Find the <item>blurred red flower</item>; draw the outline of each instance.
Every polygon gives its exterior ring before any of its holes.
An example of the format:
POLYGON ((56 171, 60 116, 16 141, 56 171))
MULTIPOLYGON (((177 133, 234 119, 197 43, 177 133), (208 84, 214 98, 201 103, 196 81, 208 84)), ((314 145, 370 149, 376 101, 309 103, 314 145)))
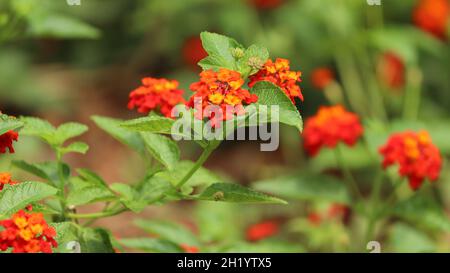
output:
POLYGON ((396 54, 392 52, 386 52, 380 57, 377 68, 379 78, 382 83, 389 87, 393 89, 398 89, 403 87, 405 83, 405 66, 403 60, 396 54))
POLYGON ((449 24, 450 14, 450 1, 446 0, 420 0, 416 6, 413 12, 413 20, 416 25, 424 31, 429 33, 440 39, 445 39, 447 35, 447 28, 449 24))
POLYGON ((259 9, 264 10, 268 10, 277 8, 283 4, 284 2, 284 0, 248 0, 249 3, 253 6, 259 9))
POLYGON ((425 178, 427 178, 431 181, 436 181, 439 177, 442 165, 442 159, 438 148, 433 144, 428 132, 424 131, 417 132, 407 131, 406 132, 398 133, 391 135, 386 144, 379 149, 380 154, 384 157, 382 164, 384 168, 388 167, 395 164, 399 164, 399 174, 408 178, 411 189, 416 190, 421 186, 425 178))
POLYGON ((324 147, 334 148, 340 141, 350 146, 354 145, 363 133, 363 128, 357 115, 347 111, 342 105, 338 105, 334 106, 321 106, 318 112, 315 116, 311 117, 306 120, 305 126, 303 134, 304 140, 304 146, 309 155, 313 156, 317 154, 323 146, 324 147))
POLYGON ((312 212, 308 214, 308 221, 313 225, 317 226, 321 224, 322 222, 322 217, 319 213, 315 212, 312 212))
POLYGON ((19 136, 17 132, 11 130, 1 135, 0 136, 0 153, 6 153, 6 149, 8 149, 10 153, 14 153, 15 151, 13 147, 13 141, 18 141, 18 138, 19 136))
POLYGON ((196 93, 190 98, 187 104, 190 107, 196 109, 196 118, 201 119, 205 117, 210 119, 212 127, 219 127, 222 121, 231 119, 235 115, 241 115, 245 113, 243 105, 248 105, 257 101, 257 96, 249 93, 249 91, 241 88, 244 82, 239 72, 226 69, 221 69, 217 72, 212 70, 202 71, 200 74, 200 81, 191 84, 190 89, 196 93), (195 101, 201 99, 201 103, 195 101))
POLYGON ((208 56, 208 54, 204 49, 202 45, 202 42, 200 38, 195 36, 196 37, 191 37, 187 39, 184 43, 182 50, 183 59, 186 64, 192 67, 197 68, 199 68, 198 67, 197 63, 204 58, 208 56))
POLYGON ((190 246, 185 244, 180 244, 180 246, 186 254, 187 253, 197 253, 199 252, 199 248, 194 246, 190 246))
POLYGON ((328 68, 324 67, 321 67, 314 70, 313 71, 311 75, 311 80, 313 87, 314 87, 321 90, 325 89, 330 83, 334 81, 335 78, 332 70, 328 68))
POLYGON ((160 79, 147 77, 142 79, 142 85, 130 93, 129 98, 128 108, 131 109, 137 108, 138 112, 146 114, 151 111, 158 111, 166 117, 171 117, 171 112, 173 107, 179 104, 186 103, 182 96, 183 90, 178 89, 179 83, 174 80, 160 79))
POLYGON ((0 233, 0 251, 5 251, 12 247, 12 253, 36 253, 40 252, 47 253, 51 253, 53 248, 57 247, 58 245, 54 238, 56 235, 55 229, 47 225, 42 213, 28 213, 22 210, 13 215, 11 219, 0 221, 0 225, 4 228, 0 233))
POLYGON ((247 229, 246 234, 246 239, 249 241, 257 241, 273 236, 279 232, 279 225, 277 222, 270 220, 252 225, 247 229))

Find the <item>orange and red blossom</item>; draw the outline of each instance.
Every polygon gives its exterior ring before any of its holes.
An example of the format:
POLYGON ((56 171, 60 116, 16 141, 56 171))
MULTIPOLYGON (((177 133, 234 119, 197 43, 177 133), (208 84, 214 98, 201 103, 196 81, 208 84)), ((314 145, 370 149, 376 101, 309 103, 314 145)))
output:
POLYGON ((386 52, 380 57, 377 68, 378 76, 381 82, 387 86, 393 89, 398 89, 403 87, 405 83, 405 65, 402 59, 396 54, 392 52, 386 52))
POLYGON ((304 142, 304 146, 309 155, 313 156, 317 154, 323 146, 324 147, 333 148, 341 142, 349 146, 353 146, 356 143, 363 133, 363 128, 357 115, 351 112, 348 112, 342 105, 338 105, 334 106, 321 106, 315 116, 311 117, 306 120, 303 134, 304 142))
POLYGON ((13 253, 36 253, 40 252, 47 253, 52 253, 52 248, 54 248, 58 245, 54 238, 56 237, 55 229, 47 225, 42 213, 29 213, 22 210, 13 215, 11 219, 0 221, 0 225, 4 228, 0 233, 0 251, 4 251, 11 249, 13 253))
POLYGON ((179 82, 173 80, 169 80, 162 78, 160 79, 147 77, 142 79, 142 85, 130 93, 129 98, 128 108, 131 109, 137 108, 138 112, 146 114, 151 111, 158 111, 166 117, 171 117, 171 112, 174 106, 184 103, 186 103, 182 96, 183 90, 178 89, 179 82))
POLYGON ((0 172, 0 191, 3 190, 4 186, 7 185, 14 185, 18 183, 18 182, 12 180, 12 177, 10 173, 6 172, 0 172))
POLYGON ((449 24, 450 16, 450 0, 420 0, 415 8, 413 12, 413 20, 416 26, 440 39, 445 39, 447 35, 447 28, 449 24))
POLYGON ((210 70, 202 71, 200 74, 200 81, 191 84, 190 89, 195 92, 186 105, 196 110, 195 114, 196 118, 201 119, 205 117, 210 119, 212 127, 220 127, 220 123, 225 120, 228 120, 234 117, 234 115, 241 115, 245 113, 243 106, 255 103, 258 99, 257 95, 252 94, 247 90, 242 88, 244 81, 239 72, 226 69, 221 69, 217 72, 210 70))
POLYGON ((270 220, 268 220, 249 226, 246 232, 246 239, 249 241, 257 241, 276 235, 279 231, 279 225, 276 221, 270 220))
POLYGON ((301 82, 301 72, 293 71, 290 70, 290 64, 288 59, 277 58, 274 63, 272 60, 267 60, 262 69, 261 69, 254 75, 250 76, 249 81, 249 87, 253 87, 257 82, 264 81, 268 81, 280 87, 286 94, 290 98, 293 103, 295 103, 295 98, 298 98, 303 101, 304 100, 303 95, 300 88, 297 84, 297 82, 301 82))
POLYGON ((329 84, 333 82, 335 78, 332 70, 326 67, 319 67, 321 68, 317 68, 312 72, 311 77, 311 82, 313 86, 314 87, 321 90, 325 89, 329 84))
POLYGON ((386 144, 379 149, 380 154, 384 157, 382 164, 384 168, 386 168, 392 165, 398 164, 400 176, 406 177, 408 178, 411 189, 416 190, 422 185, 423 181, 427 178, 431 181, 436 181, 439 177, 442 165, 442 158, 438 149, 432 142, 428 132, 424 131, 415 132, 411 131, 406 131, 401 133, 397 133, 390 136, 386 144))
POLYGON ((6 153, 7 149, 8 149, 10 153, 14 153, 15 151, 13 147, 13 141, 17 141, 19 136, 17 132, 11 130, 1 135, 0 136, 0 153, 6 153))

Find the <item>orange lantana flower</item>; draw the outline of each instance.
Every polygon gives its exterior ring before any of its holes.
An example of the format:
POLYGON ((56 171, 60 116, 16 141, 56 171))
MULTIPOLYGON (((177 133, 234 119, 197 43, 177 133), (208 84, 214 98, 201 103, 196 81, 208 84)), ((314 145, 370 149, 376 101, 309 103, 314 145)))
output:
POLYGON ((413 20, 416 25, 423 30, 431 34, 440 39, 445 39, 447 35, 447 28, 449 24, 450 16, 450 0, 420 0, 418 4, 415 8, 413 14, 413 20))
POLYGON ((142 79, 142 85, 130 93, 129 98, 128 108, 131 109, 137 108, 138 112, 143 113, 147 113, 151 111, 158 111, 166 117, 171 117, 171 112, 174 106, 185 102, 182 96, 183 90, 178 89, 179 84, 176 80, 159 79, 147 77, 142 79))
POLYGON ((334 74, 332 70, 328 68, 324 67, 321 67, 314 70, 313 71, 311 75, 311 81, 313 86, 318 89, 322 90, 326 88, 329 84, 333 82, 334 78, 334 74))
POLYGON ((13 141, 17 141, 19 136, 17 132, 11 130, 1 135, 0 136, 0 153, 6 153, 7 148, 8 149, 10 153, 14 153, 15 151, 13 147, 13 141))
POLYGON ((274 62, 271 60, 269 60, 264 64, 263 68, 254 75, 249 78, 250 79, 249 86, 251 87, 260 81, 268 81, 273 83, 281 88, 292 101, 295 104, 295 98, 304 99, 300 88, 297 84, 297 82, 301 82, 301 72, 291 71, 289 61, 290 60, 279 58, 274 62))

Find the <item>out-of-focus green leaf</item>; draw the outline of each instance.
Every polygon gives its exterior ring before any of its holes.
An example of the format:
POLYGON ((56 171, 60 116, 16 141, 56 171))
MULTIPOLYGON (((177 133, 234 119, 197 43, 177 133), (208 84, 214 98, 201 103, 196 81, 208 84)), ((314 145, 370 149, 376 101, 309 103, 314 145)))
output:
POLYGON ((81 253, 114 253, 114 250, 108 232, 103 229, 97 228, 84 228, 80 230, 79 234, 81 253))
POLYGON ((180 225, 165 221, 151 220, 147 220, 139 219, 134 223, 142 229, 154 235, 158 235, 158 238, 165 239, 180 244, 184 244, 190 246, 198 246, 199 244, 198 240, 192 232, 186 228, 180 225))
POLYGON ((348 204, 350 201, 350 197, 347 188, 343 182, 335 178, 326 175, 316 174, 302 173, 300 174, 278 177, 257 182, 253 184, 254 188, 261 191, 266 192, 290 199, 327 201, 348 204))
POLYGON ((390 235, 389 240, 393 251, 403 253, 408 252, 412 253, 427 252, 432 252, 436 250, 436 247, 431 239, 427 235, 420 231, 407 225, 401 223, 397 223, 393 228, 390 235))
POLYGON ((131 238, 121 239, 120 242, 123 246, 134 249, 136 249, 148 252, 157 253, 184 253, 183 249, 175 243, 167 240, 156 238, 149 238, 145 237, 143 238, 131 238))

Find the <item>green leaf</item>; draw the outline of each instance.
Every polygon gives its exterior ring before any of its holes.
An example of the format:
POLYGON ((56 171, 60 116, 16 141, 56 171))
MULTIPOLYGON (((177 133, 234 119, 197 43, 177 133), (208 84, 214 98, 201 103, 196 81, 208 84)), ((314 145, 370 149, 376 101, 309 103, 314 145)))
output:
POLYGON ((135 222, 136 225, 147 232, 158 236, 158 238, 165 239, 178 244, 185 244, 191 246, 198 246, 199 244, 198 240, 192 232, 186 228, 180 225, 165 221, 149 220, 138 219, 135 222))
POLYGON ((155 158, 165 166, 170 169, 173 169, 175 165, 180 159, 180 151, 176 143, 172 140, 167 137, 156 134, 146 132, 142 132, 141 134, 144 141, 146 145, 147 149, 152 155, 155 158))
POLYGON ((29 16, 30 23, 29 26, 30 27, 29 31, 31 35, 41 37, 61 38, 70 39, 77 39, 81 38, 88 39, 97 39, 100 35, 100 31, 96 28, 74 17, 69 17, 64 15, 50 13, 40 16, 29 16))
MULTIPOLYGON (((22 160, 13 160, 12 165, 22 170, 44 179, 51 182, 57 186, 59 178, 58 167, 58 163, 54 162, 35 163, 31 164, 26 162, 22 160)), ((70 176, 70 168, 67 164, 63 164, 63 174, 66 179, 70 176)))
POLYGON ((439 206, 436 202, 429 197, 424 196, 420 195, 415 195, 410 198, 406 200, 400 202, 393 208, 392 214, 400 218, 413 223, 421 227, 427 228, 433 230, 438 230, 446 232, 450 232, 450 219, 445 213, 443 208, 439 206))
POLYGON ((73 253, 74 251, 75 250, 68 248, 72 245, 68 244, 71 242, 78 242, 79 238, 78 237, 78 229, 76 225, 74 223, 70 222, 61 222, 59 223, 52 223, 51 226, 55 228, 56 232, 56 238, 55 238, 58 243, 58 248, 54 251, 57 253, 73 253))
POLYGON ((80 238, 81 253, 114 253, 114 251, 109 234, 104 229, 98 228, 84 228, 80 231, 79 240, 80 238))
MULTIPOLYGON (((193 187, 201 186, 206 187, 214 183, 223 180, 212 172, 206 169, 207 168, 200 167, 183 186, 183 192, 189 193, 193 187)), ((155 174, 155 177, 158 177, 170 182, 175 186, 192 168, 195 163, 191 161, 180 161, 174 166, 172 170, 166 170, 155 174)))
POLYGON ((106 117, 94 116, 93 115, 92 119, 96 124, 99 127, 109 134, 117 140, 133 149, 143 156, 144 152, 144 143, 141 137, 138 132, 129 131, 120 125, 125 121, 118 119, 114 119, 106 117))
POLYGON ((290 199, 307 200, 321 200, 346 204, 350 203, 350 196, 344 183, 337 179, 329 176, 317 174, 309 174, 303 173, 301 174, 278 177, 253 183, 254 188, 261 191, 266 192, 290 199))
POLYGON ((175 243, 167 240, 155 238, 150 238, 145 237, 141 238, 131 238, 121 239, 120 242, 123 246, 130 248, 148 252, 165 253, 184 253, 183 249, 175 243))
MULTIPOLYGON (((233 49, 239 47, 243 47, 233 39, 219 34, 207 32, 202 32, 200 35, 202 42, 203 47, 208 54, 207 61, 200 61, 199 64, 202 68, 204 64, 209 64, 217 68, 225 68, 233 70, 236 70, 236 62, 232 52, 233 49)), ((207 66, 203 69, 209 69, 214 67, 207 66)))
POLYGON ((23 123, 21 121, 13 119, 5 119, 7 120, 0 119, 0 135, 2 135, 11 130, 15 130, 18 129, 23 126, 23 123))
POLYGON ((397 223, 393 228, 389 236, 389 240, 394 252, 401 253, 414 253, 425 252, 427 253, 436 251, 436 247, 431 239, 424 233, 410 226, 401 223, 397 223))
POLYGON ((287 202, 278 198, 241 186, 237 184, 227 183, 215 183, 210 186, 196 198, 199 200, 214 201, 228 202, 239 203, 258 203, 281 204, 287 204, 287 202))
POLYGON ((39 182, 23 182, 13 185, 6 185, 0 193, 0 215, 10 215, 21 209, 25 208, 29 204, 43 199, 47 197, 55 195, 58 191, 57 189, 47 184, 39 182))
POLYGON ((87 186, 71 190, 67 197, 66 203, 70 206, 77 206, 99 202, 108 201, 112 201, 116 199, 116 196, 108 189, 103 187, 95 186, 87 186))
POLYGON ((151 204, 155 202, 160 200, 164 194, 175 190, 171 183, 166 180, 158 177, 152 176, 152 177, 145 180, 140 187, 139 194, 139 199, 144 200, 148 203, 146 204, 151 204))
POLYGON ((142 211, 148 204, 148 200, 141 199, 141 196, 139 192, 135 189, 130 186, 131 185, 120 183, 115 183, 110 186, 113 191, 117 192, 120 196, 120 200, 126 207, 134 212, 138 213, 142 211))
MULTIPOLYGON (((268 111, 272 105, 279 106, 279 122, 292 126, 296 127, 301 132, 303 128, 303 122, 299 112, 296 107, 285 93, 278 87, 272 83, 263 81, 255 84, 250 91, 258 96, 258 101, 255 106, 261 105, 265 105, 269 107, 268 111)), ((273 112, 271 118, 273 118, 274 113, 273 112)))
POLYGON ((82 154, 86 154, 89 149, 89 147, 86 143, 82 142, 74 142, 67 146, 59 149, 62 154, 65 154, 73 152, 82 154))
POLYGON ((38 118, 32 117, 21 117, 21 120, 24 124, 24 129, 20 132, 24 135, 39 137, 46 141, 47 142, 51 142, 53 137, 56 130, 56 128, 47 121, 38 118))
POLYGON ((217 252, 230 253, 300 253, 305 252, 305 248, 300 245, 296 244, 292 244, 291 242, 285 242, 279 241, 272 240, 268 241, 263 241, 255 243, 239 242, 233 244, 222 248, 217 250, 217 252))
POLYGON ((167 134, 171 134, 171 129, 174 122, 172 119, 155 115, 139 118, 127 121, 121 123, 121 127, 131 130, 136 131, 149 132, 154 133, 167 134))
POLYGON ((61 145, 66 141, 69 139, 79 136, 83 134, 88 130, 88 126, 79 123, 69 122, 70 123, 65 123, 61 125, 56 129, 54 137, 54 142, 57 144, 61 145))
POLYGON ((89 183, 94 185, 107 187, 107 184, 100 176, 88 169, 87 169, 80 168, 76 170, 79 175, 84 181, 89 182, 89 183))

